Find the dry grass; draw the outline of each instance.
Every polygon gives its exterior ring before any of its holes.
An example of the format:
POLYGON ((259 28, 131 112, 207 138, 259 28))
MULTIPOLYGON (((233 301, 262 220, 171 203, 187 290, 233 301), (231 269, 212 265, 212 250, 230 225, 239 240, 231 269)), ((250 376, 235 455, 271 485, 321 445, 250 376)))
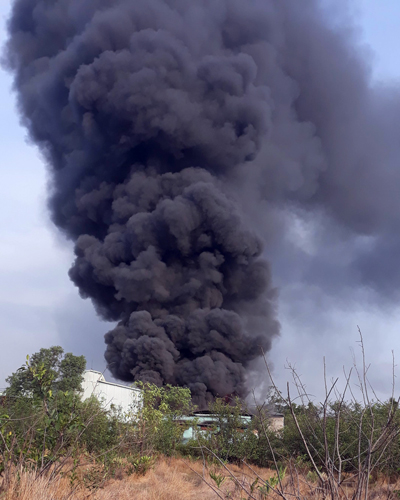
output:
MULTIPOLYGON (((84 500, 88 499, 99 500, 173 500, 178 499, 182 500, 215 499, 215 495, 205 483, 180 460, 174 459, 161 459, 155 465, 145 476, 133 475, 129 476, 123 475, 122 479, 112 479, 107 481, 104 486, 96 491, 87 489, 81 484, 77 487, 72 488, 68 477, 63 478, 59 477, 53 481, 49 481, 44 477, 36 478, 34 473, 30 472, 15 473, 12 481, 5 492, 0 496, 1 500, 84 500)), ((201 467, 198 463, 195 467, 201 474, 201 467)))
POLYGON ((63 500, 71 497, 70 494, 71 490, 70 485, 68 480, 59 478, 51 482, 45 477, 37 478, 33 472, 23 472, 20 474, 15 474, 11 482, 4 493, 0 496, 1 500, 63 500))
MULTIPOLYGON (((68 477, 59 477, 55 480, 50 482, 44 477, 38 478, 31 472, 16 473, 9 487, 0 496, 1 500, 124 500, 215 500, 219 496, 199 477, 204 475, 205 479, 216 488, 222 498, 237 500, 249 497, 240 486, 241 485, 249 492, 257 473, 263 480, 275 475, 273 471, 254 467, 254 473, 248 469, 230 465, 229 469, 236 479, 229 479, 229 473, 224 469, 218 469, 218 474, 222 474, 227 477, 219 489, 209 475, 210 469, 206 467, 199 461, 187 463, 179 459, 160 459, 150 471, 144 476, 120 474, 121 479, 114 479, 106 481, 101 489, 93 490, 88 490, 80 480, 73 490, 68 477)), ((283 482, 284 488, 288 493, 293 493, 288 498, 314 499, 318 500, 325 497, 318 489, 318 484, 312 483, 303 475, 298 476, 287 474, 283 482)), ((390 484, 386 479, 381 479, 372 485, 368 496, 371 500, 399 498, 396 491, 400 491, 400 483, 390 484)), ((258 500, 279 498, 277 494, 271 493, 266 497, 262 495, 258 489, 254 488, 253 496, 258 500)), ((343 498, 351 498, 352 488, 348 485, 347 495, 343 494, 343 498)))
POLYGON ((202 499, 207 500, 216 499, 215 495, 202 480, 185 465, 182 461, 173 459, 159 461, 154 468, 143 477, 139 478, 134 476, 119 482, 116 481, 97 493, 96 500, 110 500, 117 497, 121 500, 130 500, 134 498, 138 500, 171 500, 182 499, 195 500, 202 499))

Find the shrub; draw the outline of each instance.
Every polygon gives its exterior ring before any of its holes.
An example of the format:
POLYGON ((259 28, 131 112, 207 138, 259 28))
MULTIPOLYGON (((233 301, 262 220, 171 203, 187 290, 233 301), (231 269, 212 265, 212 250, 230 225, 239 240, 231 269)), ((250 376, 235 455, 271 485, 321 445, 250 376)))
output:
POLYGON ((134 423, 137 433, 141 453, 149 455, 156 452, 169 456, 175 454, 177 449, 181 444, 185 426, 182 422, 182 417, 189 415, 194 409, 191 400, 191 394, 189 388, 176 387, 169 385, 162 387, 147 383, 138 385, 142 390, 143 406, 134 418, 134 423))

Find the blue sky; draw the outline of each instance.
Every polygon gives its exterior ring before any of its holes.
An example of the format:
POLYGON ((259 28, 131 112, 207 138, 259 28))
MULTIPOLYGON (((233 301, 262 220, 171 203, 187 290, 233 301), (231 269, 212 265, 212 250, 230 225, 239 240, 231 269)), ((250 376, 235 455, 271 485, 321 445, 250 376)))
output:
POLYGON ((373 58, 374 72, 375 79, 386 81, 391 81, 400 79, 400 64, 398 56, 398 49, 400 41, 399 23, 400 17, 400 2, 393 0, 386 0, 382 1, 372 0, 356 0, 355 4, 360 16, 360 26, 362 30, 362 37, 371 47, 375 53, 373 58))
MULTIPOLYGON (((100 370, 104 369, 102 336, 111 326, 97 319, 90 302, 82 300, 68 278, 67 272, 72 261, 72 246, 51 226, 46 209, 46 171, 37 149, 26 141, 25 131, 19 124, 9 75, 0 69, 0 201, 2 208, 0 212, 0 323, 0 387, 4 386, 4 378, 23 363, 26 355, 44 347, 58 344, 69 350, 87 357, 89 367, 100 370)), ((377 389, 385 396, 386 381, 391 375, 391 348, 400 353, 400 338, 397 325, 400 325, 400 310, 375 310, 358 301, 344 306, 331 305, 328 298, 321 297, 321 317, 315 318, 300 317, 291 310, 290 293, 283 290, 281 294, 280 316, 283 328, 281 340, 277 341, 270 356, 273 362, 277 381, 283 384, 288 375, 284 368, 286 358, 294 362, 312 391, 316 392, 315 367, 322 364, 323 355, 331 361, 328 373, 335 374, 342 364, 351 364, 350 348, 355 346, 358 323, 363 330, 367 349, 374 355, 371 376, 377 389), (315 323, 321 324, 321 330, 315 336, 315 323), (304 344, 307 344, 307 356, 302 356, 304 344)), ((397 50, 400 45, 400 2, 396 0, 353 0, 353 5, 362 41, 372 49, 374 82, 400 82, 400 64, 397 50)), ((0 45, 5 41, 5 23, 11 4, 11 0, 2 0, 0 6, 0 45)))

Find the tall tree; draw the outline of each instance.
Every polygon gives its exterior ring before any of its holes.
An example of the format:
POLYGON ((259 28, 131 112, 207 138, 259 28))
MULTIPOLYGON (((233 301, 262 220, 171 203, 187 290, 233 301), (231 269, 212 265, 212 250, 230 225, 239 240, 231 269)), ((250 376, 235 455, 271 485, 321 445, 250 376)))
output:
POLYGON ((9 385, 6 389, 6 395, 13 396, 36 396, 41 397, 43 388, 43 377, 46 378, 46 386, 50 388, 53 393, 60 391, 81 391, 82 377, 84 371, 86 367, 86 360, 84 356, 76 356, 71 353, 64 354, 64 350, 59 346, 55 346, 48 348, 43 348, 38 352, 27 358, 27 362, 5 380, 9 385), (40 372, 42 373, 41 378, 34 375, 40 372))

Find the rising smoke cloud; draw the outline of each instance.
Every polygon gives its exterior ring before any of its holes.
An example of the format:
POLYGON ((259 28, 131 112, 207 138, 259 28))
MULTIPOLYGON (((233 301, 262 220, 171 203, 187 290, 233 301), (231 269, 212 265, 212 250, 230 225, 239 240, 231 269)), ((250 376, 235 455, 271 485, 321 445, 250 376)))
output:
POLYGON ((391 237, 397 224, 392 205, 398 206, 393 176, 398 181, 396 134, 392 131, 399 117, 389 104, 394 92, 370 88, 368 69, 349 26, 334 25, 316 0, 201 0, 189 2, 185 0, 16 0, 9 24, 8 66, 13 70, 21 115, 32 140, 41 148, 51 171, 50 207, 53 221, 75 244, 76 258, 69 275, 84 298, 90 298, 102 318, 119 322, 106 336, 106 359, 111 371, 118 379, 187 385, 201 405, 216 395, 247 394, 246 374, 262 348, 267 352, 280 329, 276 316, 276 296, 262 244, 278 236, 279 213, 299 209, 312 218, 315 213, 341 228, 350 240, 361 236, 371 238, 348 263, 355 279, 379 287, 379 247, 397 248, 391 237), (262 199, 266 212, 256 220, 269 220, 261 228, 252 223, 250 213, 257 211, 262 199))

